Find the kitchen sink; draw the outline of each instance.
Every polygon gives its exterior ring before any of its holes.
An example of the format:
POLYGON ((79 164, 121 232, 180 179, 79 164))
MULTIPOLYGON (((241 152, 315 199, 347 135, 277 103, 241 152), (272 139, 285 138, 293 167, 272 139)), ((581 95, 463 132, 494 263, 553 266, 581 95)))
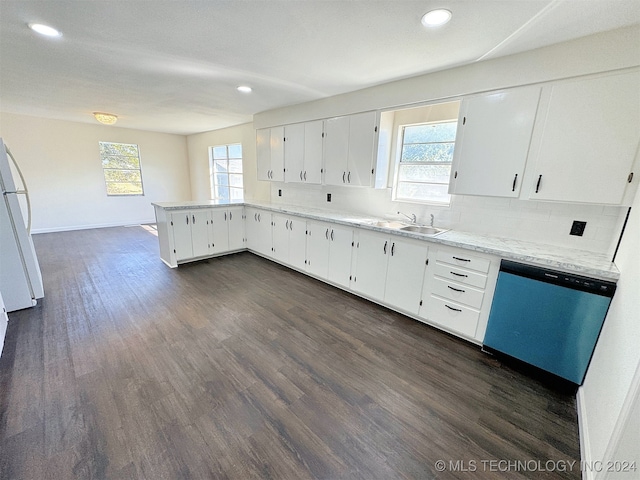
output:
POLYGON ((372 225, 385 228, 398 229, 402 229, 402 228, 407 226, 406 224, 398 221, 378 221, 372 225))
POLYGON ((449 230, 428 226, 411 225, 405 226, 400 228, 401 231, 406 231, 420 234, 425 235, 434 236, 445 232, 449 230))

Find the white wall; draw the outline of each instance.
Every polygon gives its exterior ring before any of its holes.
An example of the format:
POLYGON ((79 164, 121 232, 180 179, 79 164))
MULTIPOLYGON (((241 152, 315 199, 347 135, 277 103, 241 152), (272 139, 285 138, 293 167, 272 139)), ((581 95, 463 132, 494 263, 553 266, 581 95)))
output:
POLYGON ((0 115, 0 134, 20 165, 28 185, 32 204, 33 233, 154 222, 155 216, 151 202, 186 200, 191 198, 186 140, 185 136, 119 128, 114 126, 95 125, 5 113, 0 115), (144 196, 107 197, 98 146, 99 141, 138 144, 140 153, 144 190, 144 196))
MULTIPOLYGON (((622 241, 615 262, 621 273, 620 280, 583 385, 578 392, 579 412, 581 423, 581 437, 586 440, 583 444, 583 460, 594 461, 607 461, 607 451, 625 451, 624 445, 616 446, 616 434, 624 431, 622 424, 628 419, 625 415, 634 404, 638 399, 628 399, 625 407, 625 398, 633 396, 634 376, 640 365, 640 190, 636 196, 622 241)), ((635 452, 640 451, 637 444, 632 446, 635 452)), ((616 460, 632 460, 620 458, 616 460)))
POLYGON ((218 130, 187 136, 189 163, 189 171, 191 180, 193 200, 209 200, 211 196, 209 173, 209 147, 219 145, 241 143, 243 151, 244 193, 245 201, 268 202, 270 193, 268 182, 257 182, 256 146, 254 125, 250 123, 218 130))

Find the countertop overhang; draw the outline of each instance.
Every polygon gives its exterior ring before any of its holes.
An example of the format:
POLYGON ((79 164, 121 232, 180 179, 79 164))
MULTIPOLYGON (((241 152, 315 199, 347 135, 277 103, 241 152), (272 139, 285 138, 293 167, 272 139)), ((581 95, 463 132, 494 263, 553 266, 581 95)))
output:
POLYGON ((233 203, 211 200, 209 201, 159 202, 151 204, 167 210, 239 206, 254 207, 274 212, 303 217, 312 220, 330 222, 440 244, 497 256, 502 258, 585 276, 614 281, 618 280, 620 276, 619 270, 608 256, 604 254, 513 239, 477 234, 456 230, 450 230, 433 237, 408 231, 376 226, 376 222, 384 219, 352 213, 293 206, 285 206, 270 204, 241 202, 233 203))

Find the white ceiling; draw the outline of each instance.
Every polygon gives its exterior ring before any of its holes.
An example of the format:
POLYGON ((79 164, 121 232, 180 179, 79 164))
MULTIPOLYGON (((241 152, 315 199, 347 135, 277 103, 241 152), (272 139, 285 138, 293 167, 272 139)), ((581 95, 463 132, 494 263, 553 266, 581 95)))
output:
POLYGON ((398 79, 527 50, 640 22, 640 0, 411 0, 181 0, 58 0, 30 1, 0 0, 0 111, 83 122, 95 122, 90 112, 103 111, 119 115, 118 127, 187 134, 211 130, 251 121, 253 113, 352 91, 398 79), (421 16, 431 9, 443 7, 454 12, 450 24, 428 32, 420 23, 421 16), (26 28, 29 22, 47 23, 64 33, 61 39, 45 39, 26 28), (254 87, 252 94, 240 94, 235 88, 242 83, 254 87))

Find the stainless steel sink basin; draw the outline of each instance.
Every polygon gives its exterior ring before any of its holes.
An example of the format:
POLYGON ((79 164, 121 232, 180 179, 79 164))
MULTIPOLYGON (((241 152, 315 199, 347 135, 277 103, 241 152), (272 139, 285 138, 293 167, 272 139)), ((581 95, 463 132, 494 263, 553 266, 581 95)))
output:
POLYGON ((385 228, 397 229, 400 229, 408 225, 405 225, 407 224, 397 221, 378 221, 372 225, 385 228))
POLYGON ((400 230, 405 231, 426 235, 434 236, 445 232, 449 230, 427 226, 412 225, 408 226, 400 227, 400 230))

